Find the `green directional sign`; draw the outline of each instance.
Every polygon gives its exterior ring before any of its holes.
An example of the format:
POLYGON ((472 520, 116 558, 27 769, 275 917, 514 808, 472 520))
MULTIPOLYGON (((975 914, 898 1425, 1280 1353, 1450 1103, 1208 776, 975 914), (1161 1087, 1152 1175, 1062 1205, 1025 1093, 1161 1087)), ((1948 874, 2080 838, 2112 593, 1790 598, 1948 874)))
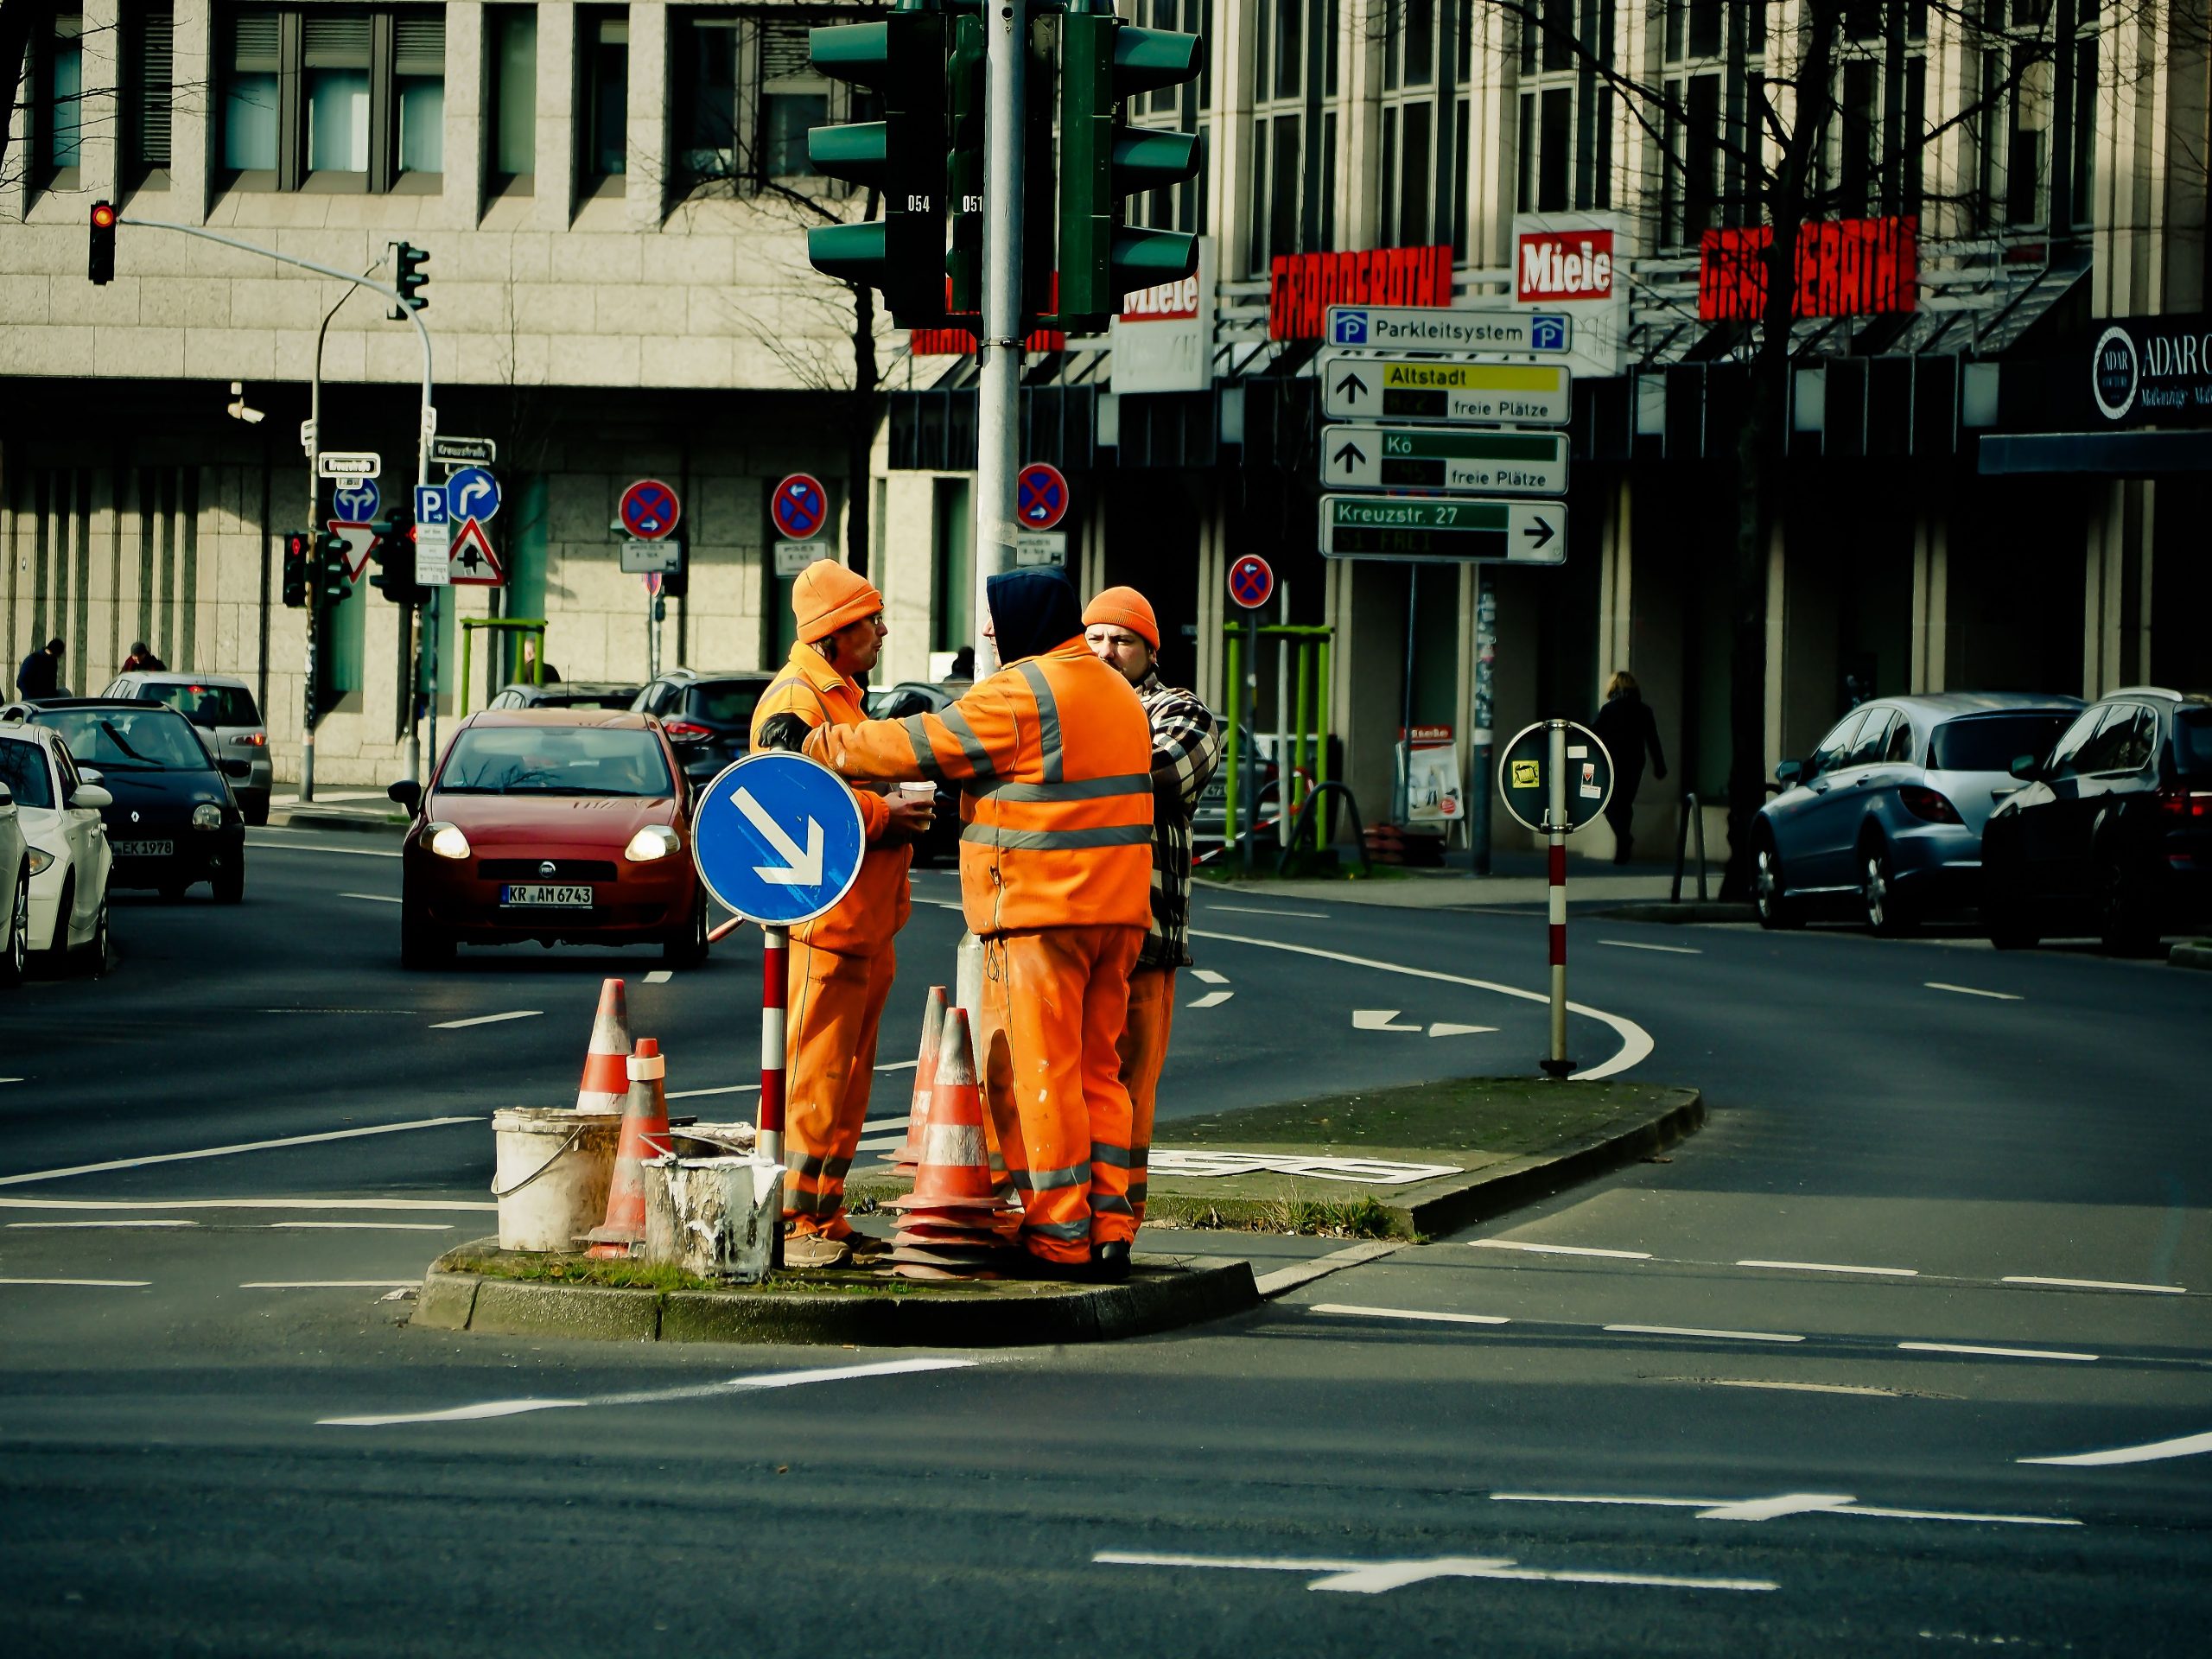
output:
POLYGON ((1568 440, 1562 432, 1457 431, 1446 429, 1346 424, 1325 428, 1320 461, 1321 481, 1331 487, 1356 489, 1430 489, 1489 494, 1563 495, 1567 488, 1568 440))
POLYGON ((1507 563, 1558 565, 1567 562, 1566 505, 1557 501, 1414 499, 1332 495, 1322 498, 1321 551, 1330 558, 1444 563, 1507 563))

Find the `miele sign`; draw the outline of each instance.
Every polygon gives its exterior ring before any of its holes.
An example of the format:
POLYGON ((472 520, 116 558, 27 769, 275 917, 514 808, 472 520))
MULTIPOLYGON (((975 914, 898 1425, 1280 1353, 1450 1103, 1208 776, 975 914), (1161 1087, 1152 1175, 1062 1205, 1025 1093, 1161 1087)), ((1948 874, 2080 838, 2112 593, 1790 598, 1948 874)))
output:
POLYGON ((1545 230, 1522 232, 1516 237, 1516 298, 1522 305, 1611 301, 1614 294, 1614 237, 1611 230, 1545 230))
POLYGON ((1212 386, 1217 255, 1213 238, 1198 238, 1198 267, 1191 276, 1131 292, 1125 296, 1122 309, 1110 322, 1110 383, 1116 393, 1205 391, 1212 386))

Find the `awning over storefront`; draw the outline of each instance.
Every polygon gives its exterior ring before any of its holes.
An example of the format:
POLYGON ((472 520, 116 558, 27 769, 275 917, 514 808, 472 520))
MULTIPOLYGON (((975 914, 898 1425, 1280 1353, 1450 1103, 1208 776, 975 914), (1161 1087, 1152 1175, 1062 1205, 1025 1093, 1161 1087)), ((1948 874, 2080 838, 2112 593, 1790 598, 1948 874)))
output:
POLYGON ((2212 472, 2212 431, 2140 430, 1986 435, 1980 440, 1979 470, 1982 474, 2064 474, 2133 477, 2212 472))

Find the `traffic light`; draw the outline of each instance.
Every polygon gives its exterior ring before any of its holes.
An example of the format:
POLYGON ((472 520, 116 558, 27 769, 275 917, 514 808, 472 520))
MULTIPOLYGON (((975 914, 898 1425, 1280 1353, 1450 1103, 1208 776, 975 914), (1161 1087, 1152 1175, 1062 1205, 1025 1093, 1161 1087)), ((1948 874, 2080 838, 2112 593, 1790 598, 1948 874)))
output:
POLYGON ((427 308, 429 301, 421 294, 429 280, 423 270, 430 257, 429 251, 403 241, 391 245, 395 268, 395 286, 404 297, 404 308, 393 307, 388 315, 392 320, 404 320, 410 310, 419 311, 427 308))
MULTIPOLYGON (((980 16, 962 15, 950 26, 946 97, 949 120, 947 194, 951 232, 946 263, 950 312, 962 318, 979 317, 982 308, 982 256, 985 207, 987 96, 984 24, 980 16)), ((1058 13, 1040 9, 1031 16, 1026 65, 1022 330, 1025 334, 1054 309, 1056 175, 1052 165, 1058 13)))
POLYGON ((90 211, 89 279, 94 285, 104 285, 111 283, 114 278, 117 211, 111 203, 101 200, 92 204, 90 211))
POLYGON ((370 525, 375 538, 369 555, 374 568, 369 583, 390 601, 401 605, 420 607, 427 600, 427 592, 414 581, 415 540, 412 516, 397 509, 370 525))
POLYGON ((809 261, 824 274, 880 289, 895 323, 903 327, 933 326, 944 319, 946 137, 945 15, 921 0, 899 0, 899 6, 880 21, 813 29, 810 32, 810 62, 819 73, 878 93, 882 120, 813 128, 807 134, 808 162, 815 173, 876 188, 881 200, 881 219, 812 228, 807 232, 809 261))
POLYGON ((327 530, 315 538, 312 584, 316 599, 322 604, 332 605, 343 601, 352 586, 351 546, 346 536, 327 530))
POLYGON ((1110 13, 1069 11, 1062 20, 1061 132, 1058 326, 1072 333, 1101 327, 1130 291, 1189 276, 1197 269, 1197 238, 1188 233, 1123 227, 1122 199, 1193 177, 1198 164, 1196 135, 1129 127, 1118 118, 1124 101, 1135 95, 1190 81, 1200 73, 1200 37, 1125 23, 1110 13))
POLYGON ((314 537, 308 532, 286 532, 283 569, 283 604, 289 608, 303 608, 308 603, 314 537))

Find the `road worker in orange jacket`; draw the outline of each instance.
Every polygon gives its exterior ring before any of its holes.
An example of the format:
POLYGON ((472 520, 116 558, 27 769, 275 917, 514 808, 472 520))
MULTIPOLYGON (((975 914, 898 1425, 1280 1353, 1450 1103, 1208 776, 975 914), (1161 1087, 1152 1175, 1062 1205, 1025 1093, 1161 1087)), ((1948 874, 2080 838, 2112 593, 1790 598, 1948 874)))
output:
MULTIPOLYGON (((905 799, 856 786, 868 847, 855 884, 834 909, 791 930, 787 989, 787 1093, 785 1203, 786 1265, 815 1268, 841 1266, 872 1246, 842 1213, 845 1181, 866 1120, 880 1020, 895 972, 894 938, 908 919, 910 842, 929 824, 931 802, 905 799)), ((757 704, 752 731, 753 748, 797 747, 807 732, 824 727, 857 727, 864 719, 859 677, 875 666, 886 632, 881 594, 871 583, 833 560, 810 564, 795 581, 791 595, 798 635, 785 667, 757 704)))
POLYGON ((1125 679, 1086 647, 1075 591, 1056 570, 1020 570, 991 577, 987 590, 995 644, 1005 665, 940 715, 821 727, 808 735, 804 751, 855 783, 927 779, 962 784, 961 884, 967 923, 985 945, 979 1073, 1006 1163, 1024 1205, 1020 1242, 1034 1261, 1076 1277, 1116 1277, 1128 1271, 1128 1235, 1101 1230, 1093 1192, 1124 1192, 1132 1109, 1116 1053, 1126 1019, 1129 978, 1149 921, 1154 817, 1150 730, 1141 705, 1125 679))

